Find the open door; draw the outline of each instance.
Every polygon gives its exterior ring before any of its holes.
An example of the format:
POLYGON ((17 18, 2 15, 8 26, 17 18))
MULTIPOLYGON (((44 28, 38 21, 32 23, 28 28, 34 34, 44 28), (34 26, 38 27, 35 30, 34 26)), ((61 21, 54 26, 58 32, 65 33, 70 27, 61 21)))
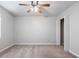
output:
POLYGON ((63 46, 64 46, 64 19, 63 17, 60 21, 60 45, 63 46))

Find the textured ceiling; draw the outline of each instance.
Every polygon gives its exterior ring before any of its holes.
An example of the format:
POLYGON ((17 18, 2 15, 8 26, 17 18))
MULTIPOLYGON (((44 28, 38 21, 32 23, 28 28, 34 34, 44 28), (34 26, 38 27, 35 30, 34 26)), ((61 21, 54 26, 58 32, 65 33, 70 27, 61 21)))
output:
MULTIPOLYGON (((49 3, 50 5, 51 6, 45 9, 48 11, 48 15, 51 16, 57 16, 71 6, 75 3, 77 2, 74 1, 41 1, 38 3, 49 3)), ((17 4, 21 3, 25 3, 24 1, 0 1, 0 5, 4 7, 6 9, 12 14, 15 16, 21 16, 32 15, 33 13, 32 11, 32 14, 28 14, 27 11, 26 13, 27 7, 20 6, 17 4)), ((27 1, 26 3, 29 4, 30 4, 30 1, 27 1)))

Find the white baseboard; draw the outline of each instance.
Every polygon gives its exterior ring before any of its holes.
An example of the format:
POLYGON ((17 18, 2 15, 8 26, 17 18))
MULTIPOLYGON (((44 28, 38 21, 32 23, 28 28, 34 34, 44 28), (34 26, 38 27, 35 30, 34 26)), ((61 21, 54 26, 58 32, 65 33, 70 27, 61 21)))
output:
POLYGON ((56 43, 15 43, 15 45, 56 45, 56 43))
POLYGON ((13 45, 10 45, 0 50, 0 52, 4 51, 9 48, 15 45, 16 44, 11 44, 13 45))
POLYGON ((79 55, 70 50, 69 51, 69 52, 79 58, 79 55))
POLYGON ((60 45, 60 43, 56 43, 56 45, 60 45))

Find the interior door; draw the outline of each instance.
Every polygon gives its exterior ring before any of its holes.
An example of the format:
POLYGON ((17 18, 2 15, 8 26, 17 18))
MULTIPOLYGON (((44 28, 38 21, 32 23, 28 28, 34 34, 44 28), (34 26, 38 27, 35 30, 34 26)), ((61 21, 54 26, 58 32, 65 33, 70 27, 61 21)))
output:
POLYGON ((64 46, 64 18, 60 20, 60 42, 61 46, 64 46))

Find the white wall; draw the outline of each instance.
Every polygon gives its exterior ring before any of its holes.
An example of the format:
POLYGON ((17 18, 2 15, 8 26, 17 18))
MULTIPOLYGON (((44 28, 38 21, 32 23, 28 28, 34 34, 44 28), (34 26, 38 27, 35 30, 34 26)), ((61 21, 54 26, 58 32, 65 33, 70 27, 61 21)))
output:
MULTIPOLYGON (((61 18, 65 18, 65 21, 64 22, 65 22, 65 25, 64 25, 65 27, 64 28, 65 30, 64 30, 65 32, 64 32, 64 40, 65 40, 65 43, 64 44, 65 44, 65 47, 64 48, 67 51, 71 51, 73 54, 75 54, 76 56, 79 56, 79 47, 78 46, 79 45, 79 28, 78 28, 79 26, 78 25, 79 25, 79 2, 78 2, 61 14, 61 15, 59 15, 57 21, 56 21, 56 26, 58 26, 56 27, 58 29, 56 30, 58 33, 56 33, 56 35, 59 35, 60 38, 60 33, 59 34, 60 26, 59 26, 60 25, 59 22, 61 18), (57 27, 58 27, 58 28, 57 27)), ((56 37, 57 43, 59 43, 59 41, 60 39, 56 37)))
POLYGON ((52 44, 56 42, 56 17, 50 17, 36 16, 28 16, 24 17, 16 17, 14 23, 15 21, 15 42, 18 43, 52 43, 52 44))
POLYGON ((0 39, 1 37, 1 13, 0 15, 0 39))
POLYGON ((0 6, 0 13, 1 17, 0 15, 1 21, 1 32, 0 45, 0 52, 1 50, 2 49, 3 49, 13 44, 13 18, 5 9, 0 6))
POLYGON ((73 12, 70 16, 70 51, 72 51, 78 55, 79 58, 79 5, 78 5, 75 11, 76 12, 73 12))

